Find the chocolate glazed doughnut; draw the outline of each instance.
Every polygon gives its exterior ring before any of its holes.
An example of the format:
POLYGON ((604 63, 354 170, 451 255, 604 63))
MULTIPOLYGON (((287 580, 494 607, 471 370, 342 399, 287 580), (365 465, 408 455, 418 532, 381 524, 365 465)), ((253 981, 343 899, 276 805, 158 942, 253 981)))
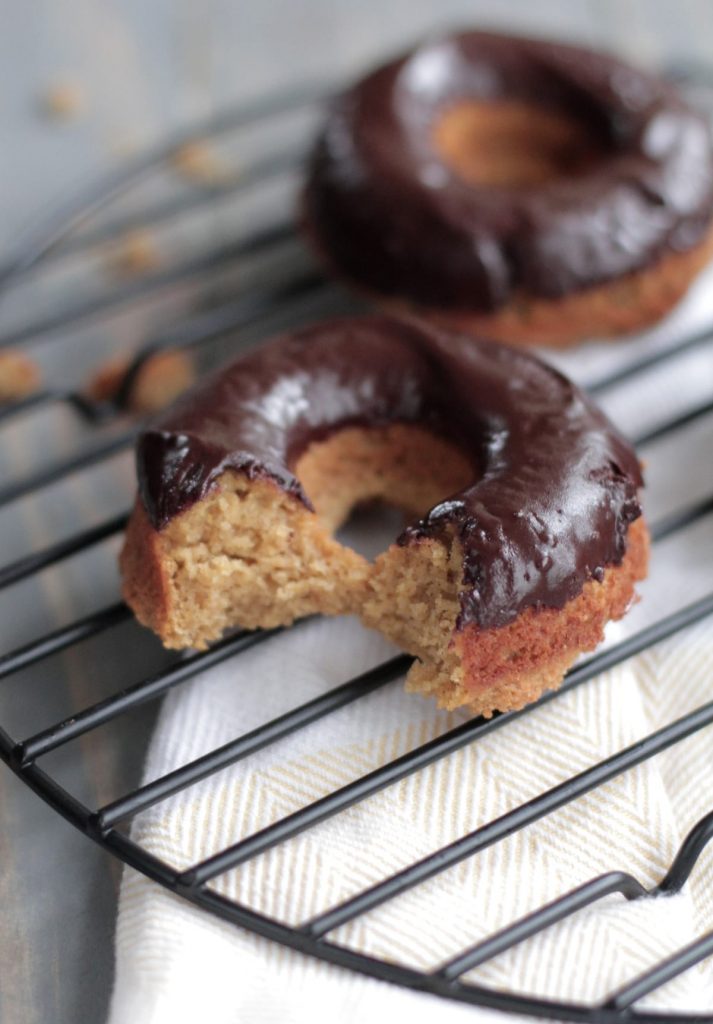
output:
POLYGON ((563 376, 524 352, 391 317, 367 317, 326 323, 285 335, 234 361, 163 414, 140 436, 137 452, 139 494, 121 557, 125 597, 135 612, 170 647, 204 646, 228 627, 272 627, 311 613, 356 613, 419 659, 408 674, 409 688, 436 695, 444 707, 468 706, 477 714, 517 707, 558 683, 577 654, 598 644, 606 621, 623 615, 646 568, 647 536, 638 500, 641 477, 637 456, 590 400, 563 376), (406 511, 409 525, 373 565, 332 537, 357 503, 378 498, 406 511))
POLYGON ((713 156, 708 125, 668 84, 611 58, 575 47, 481 32, 466 32, 425 45, 369 75, 334 101, 310 162, 304 198, 305 227, 317 251, 335 273, 387 306, 505 341, 565 345, 584 338, 632 332, 658 320, 675 304, 713 252, 713 156))

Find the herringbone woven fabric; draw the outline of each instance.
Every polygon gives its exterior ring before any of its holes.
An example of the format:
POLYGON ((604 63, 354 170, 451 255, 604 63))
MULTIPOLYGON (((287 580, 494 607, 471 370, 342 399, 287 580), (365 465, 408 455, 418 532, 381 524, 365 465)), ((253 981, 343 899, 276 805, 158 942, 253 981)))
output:
MULTIPOLYGON (((503 813, 713 697, 713 627, 706 622, 530 713, 214 882, 224 894, 291 923, 298 923, 503 813)), ((649 886, 661 879, 687 830, 713 806, 713 746, 708 729, 329 936, 330 940, 426 970, 530 910, 606 870, 625 869, 649 886)), ((122 887, 117 935, 117 972, 110 1024, 171 1024, 207 1020, 215 1024, 387 1020, 504 1020, 502 1015, 440 1001, 331 968, 221 923, 127 869, 122 887)), ((404 694, 399 681, 143 813, 133 824, 134 839, 180 868, 190 865, 430 739, 461 722, 463 715, 436 711, 430 702, 404 694)), ((381 661, 394 652, 384 640, 348 619, 307 623, 198 677, 166 697, 149 753, 144 780, 159 776, 381 661)), ((631 903, 615 895, 489 962, 467 976, 493 988, 584 1002, 595 1001, 713 926, 713 851, 705 852, 681 895, 631 903)), ((609 630, 610 643, 711 589, 713 522, 707 520, 655 547, 650 579, 641 588, 642 599, 627 619, 609 630)), ((632 436, 712 390, 713 355, 702 350, 607 395, 605 406, 632 436)), ((652 521, 711 490, 710 418, 647 448, 647 514, 652 521)), ((710 276, 673 321, 644 340, 589 348, 557 359, 577 379, 590 379, 711 318, 710 276)), ((708 962, 680 977, 643 1005, 701 1011, 713 1009, 713 968, 708 962)))

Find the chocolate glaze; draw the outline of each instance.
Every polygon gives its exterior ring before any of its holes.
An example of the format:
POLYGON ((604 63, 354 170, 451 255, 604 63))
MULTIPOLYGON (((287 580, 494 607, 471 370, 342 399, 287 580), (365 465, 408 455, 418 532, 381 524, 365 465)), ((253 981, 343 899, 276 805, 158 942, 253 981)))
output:
POLYGON ((518 292, 553 299, 652 265, 664 252, 690 249, 701 239, 713 215, 713 160, 709 127, 669 85, 612 58, 574 47, 480 32, 466 32, 429 43, 369 75, 335 101, 310 163, 305 198, 306 221, 311 235, 334 269, 368 290, 409 300, 418 305, 489 313, 507 303, 518 292), (519 188, 475 186, 464 181, 439 157, 432 140, 434 122, 443 111, 464 100, 499 100, 519 100, 557 111, 585 124, 603 155, 580 175, 519 188))
POLYGON ((397 422, 419 424, 452 441, 473 461, 475 482, 443 501, 406 529, 397 542, 405 545, 455 530, 464 551, 461 625, 473 621, 485 627, 504 625, 528 606, 562 607, 590 578, 601 580, 604 567, 621 562, 629 523, 641 514, 636 494, 642 481, 635 452, 584 394, 559 373, 524 352, 394 318, 375 316, 332 321, 282 336, 232 362, 156 419, 139 439, 137 457, 140 493, 154 527, 159 529, 214 488, 224 470, 236 469, 252 477, 268 477, 311 508, 292 467, 309 444, 347 425, 379 426, 397 422))

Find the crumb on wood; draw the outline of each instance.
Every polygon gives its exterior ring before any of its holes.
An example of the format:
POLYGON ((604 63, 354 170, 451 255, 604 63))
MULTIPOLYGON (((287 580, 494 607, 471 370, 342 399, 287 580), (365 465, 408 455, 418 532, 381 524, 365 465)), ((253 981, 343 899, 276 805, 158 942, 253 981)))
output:
POLYGON ((116 397, 125 375, 131 363, 131 358, 127 356, 115 356, 108 360, 92 373, 88 381, 85 392, 88 398, 96 402, 110 402, 116 397))
MULTIPOLYGON (((187 352, 175 349, 166 349, 149 356, 140 367, 133 380, 125 404, 131 411, 143 413, 154 412, 168 405, 193 383, 195 376, 193 361, 187 352)), ((108 402, 116 400, 128 371, 132 365, 133 357, 128 355, 114 356, 100 367, 89 380, 86 391, 89 398, 98 402, 108 402)))
POLYGON ((154 237, 148 230, 141 228, 127 232, 111 247, 110 256, 110 265, 113 272, 118 276, 127 277, 136 276, 154 269, 160 265, 160 255, 154 237))
POLYGON ((190 355, 183 350, 167 349, 156 353, 143 364, 133 384, 129 400, 130 407, 137 412, 149 412, 156 411, 168 405, 195 381, 195 369, 190 355))
POLYGON ((207 143, 203 141, 189 142, 176 149, 171 158, 171 162, 175 170, 183 176, 195 182, 211 185, 217 185, 227 180, 230 176, 230 170, 218 153, 207 143))
POLYGON ((38 365, 24 353, 11 349, 0 350, 0 401, 4 401, 23 398, 37 390, 41 382, 41 375, 38 365))
POLYGON ((48 87, 42 97, 41 106, 46 116, 58 120, 67 120, 78 117, 86 108, 86 97, 84 91, 79 83, 68 80, 63 80, 55 83, 48 87))

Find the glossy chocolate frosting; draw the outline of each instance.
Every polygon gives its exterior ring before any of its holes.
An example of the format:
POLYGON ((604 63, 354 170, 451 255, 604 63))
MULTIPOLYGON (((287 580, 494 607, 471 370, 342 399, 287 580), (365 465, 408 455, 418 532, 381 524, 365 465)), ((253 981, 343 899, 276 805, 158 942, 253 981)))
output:
POLYGON ((267 476, 310 508, 309 499, 292 469, 308 445, 348 425, 381 426, 396 422, 418 424, 455 443, 474 465, 474 483, 446 498, 400 536, 400 545, 455 531, 464 553, 461 625, 473 621, 485 627, 503 625, 528 606, 560 607, 579 593, 588 578, 601 579, 605 567, 622 561, 629 523, 641 514, 636 494, 642 482, 636 454, 585 394, 560 374, 525 352, 393 318, 375 316, 332 321, 284 335, 234 360, 159 416, 139 439, 137 454, 140 494, 154 527, 159 530, 215 487, 224 470, 238 470, 253 478, 267 476))
POLYGON ((332 267, 364 289, 429 307, 490 313, 522 294, 550 299, 606 282, 650 265, 666 253, 689 249, 702 239, 713 213, 713 162, 709 127, 669 85, 612 58, 574 47, 480 32, 467 32, 431 42, 369 75, 334 101, 310 163, 304 204, 308 231, 332 267), (600 154, 583 173, 526 187, 478 186, 465 181, 438 155, 433 140, 434 125, 441 112, 467 101, 515 100, 543 107, 585 124, 600 154))

